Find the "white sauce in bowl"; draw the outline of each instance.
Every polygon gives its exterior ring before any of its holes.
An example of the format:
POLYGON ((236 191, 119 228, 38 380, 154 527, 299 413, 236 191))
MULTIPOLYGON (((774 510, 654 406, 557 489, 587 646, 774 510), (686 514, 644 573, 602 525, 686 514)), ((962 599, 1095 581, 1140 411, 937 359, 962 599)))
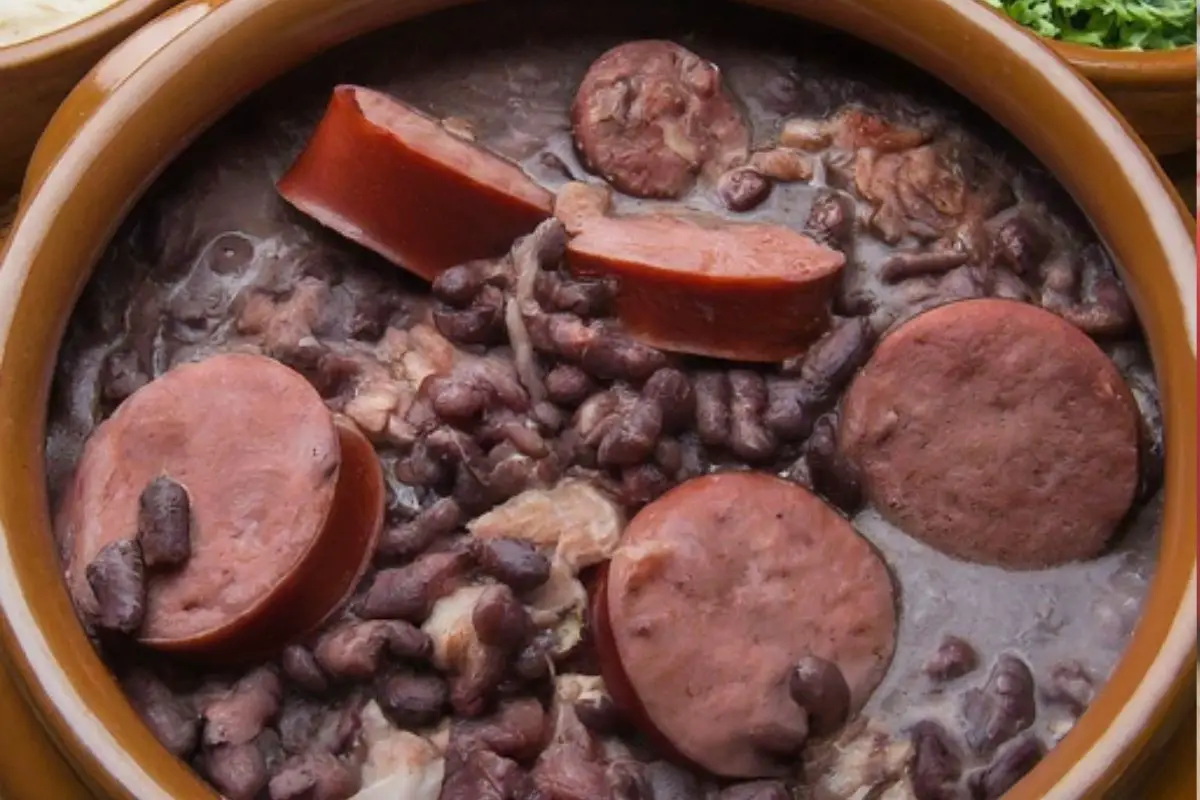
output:
POLYGON ((115 4, 119 0, 0 0, 0 48, 33 39, 83 20, 115 4))

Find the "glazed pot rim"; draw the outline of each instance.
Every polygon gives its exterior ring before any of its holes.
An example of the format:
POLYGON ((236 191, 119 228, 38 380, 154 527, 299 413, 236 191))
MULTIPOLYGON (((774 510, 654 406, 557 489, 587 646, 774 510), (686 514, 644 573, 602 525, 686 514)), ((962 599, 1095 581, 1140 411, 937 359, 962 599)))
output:
MULTIPOLYGON (((47 392, 66 315, 117 224, 169 159, 238 100, 276 75, 357 34, 463 3, 459 0, 343 0, 229 0, 155 53, 96 107, 45 173, 32 183, 0 264, 0 451, 10 487, 0 498, 0 603, 4 649, 15 678, 78 771, 103 793, 137 798, 198 796, 200 784, 154 742, 122 697, 78 628, 52 555, 42 462, 47 392), (151 110, 206 85, 218 98, 153 119, 160 138, 146 154, 119 147, 123 127, 152 119, 151 110), (234 46, 250 29, 273 32, 286 47, 247 54, 234 46), (243 54, 239 70, 223 75, 218 89, 198 60, 243 54), (109 206, 84 201, 108 193, 109 206)), ((1144 615, 1134 636, 1154 643, 1150 663, 1120 698, 1110 682, 1080 724, 1014 794, 1034 798, 1097 796, 1109 788, 1146 746, 1145 728, 1161 725, 1192 681, 1196 635, 1195 508, 1195 411, 1196 294, 1194 223, 1147 153, 1103 101, 1045 46, 1011 25, 999 24, 986 6, 954 0, 908 0, 901 22, 891 0, 838 1, 814 5, 795 0, 752 0, 795 17, 809 15, 932 70, 1027 140, 1052 127, 1052 121, 1031 119, 1020 105, 1036 98, 1030 89, 978 101, 987 78, 973 80, 950 69, 956 47, 992 49, 1062 108, 1046 108, 1084 133, 1067 143, 1045 138, 1034 151, 1073 192, 1103 235, 1125 247, 1120 261, 1143 265, 1131 277, 1131 295, 1146 325, 1161 380, 1169 435, 1164 543, 1151 595, 1165 616, 1144 615), (1106 193, 1082 192, 1096 186, 1088 168, 1110 169, 1106 193), (1107 714, 1108 728, 1081 738, 1079 729, 1107 714), (943 41, 936 32, 949 26, 963 38, 943 41), (1189 372, 1183 381, 1165 379, 1165 368, 1189 372), (1113 197, 1132 202, 1125 221, 1113 197), (1150 291, 1150 277, 1171 287, 1150 291), (1129 248, 1131 238, 1141 239, 1145 251, 1129 248)))
POLYGON ((0 45, 0 76, 6 70, 51 60, 84 44, 133 22, 161 4, 161 0, 114 0, 111 4, 88 16, 30 39, 18 41, 7 45, 0 45))
POLYGON ((1135 51, 1106 49, 1055 40, 1047 40, 1050 47, 1088 78, 1109 85, 1126 85, 1133 87, 1150 88, 1161 85, 1190 86, 1197 81, 1197 50, 1195 45, 1167 50, 1135 51))

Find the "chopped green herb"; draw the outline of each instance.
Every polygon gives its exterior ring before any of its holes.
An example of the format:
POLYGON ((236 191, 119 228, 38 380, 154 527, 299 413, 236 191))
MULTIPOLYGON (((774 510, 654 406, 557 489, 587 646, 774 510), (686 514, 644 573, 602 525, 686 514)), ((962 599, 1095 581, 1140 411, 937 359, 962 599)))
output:
POLYGON ((1197 26, 1197 0, 982 0, 1008 14, 1012 19, 1045 37, 1099 48, 1141 50, 1168 49, 1196 44, 1197 26))

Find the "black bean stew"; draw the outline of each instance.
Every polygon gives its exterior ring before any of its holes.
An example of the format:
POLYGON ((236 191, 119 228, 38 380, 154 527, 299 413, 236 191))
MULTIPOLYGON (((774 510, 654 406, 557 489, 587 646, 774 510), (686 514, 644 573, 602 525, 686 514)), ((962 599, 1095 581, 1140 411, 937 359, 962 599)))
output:
MULTIPOLYGON (((98 650, 160 742, 228 798, 467 800, 784 800, 788 798, 998 798, 1036 765, 1084 712, 1126 646, 1153 568, 1163 441, 1154 376, 1132 310, 1109 256, 1054 181, 1019 147, 929 81, 861 45, 773 17, 714 3, 606 4, 595 10, 534 1, 448 12, 344 47, 258 93, 192 146, 139 204, 108 251, 73 315, 56 373, 46 446, 51 500, 60 508, 85 442, 125 399, 178 365, 232 352, 269 357, 302 374, 329 410, 350 419, 373 442, 388 483, 386 518, 371 565, 351 598, 318 630, 260 662, 214 667, 137 645, 156 581, 179 580, 195 556, 202 517, 184 477, 165 475, 144 487, 128 532, 85 566, 93 603, 80 611, 98 650), (614 185, 611 214, 697 214, 785 227, 845 261, 829 292, 824 330, 784 361, 734 362, 652 346, 623 322, 618 278, 572 276, 563 263, 574 229, 551 217, 505 254, 453 266, 427 284, 295 211, 274 187, 304 147, 336 82, 376 87, 514 164, 551 193, 614 185), (770 769, 720 779, 683 758, 604 684, 588 598, 636 512, 675 487, 705 475, 751 469, 806 487, 847 518, 892 579, 897 619, 873 683, 814 653, 778 677, 783 697, 799 705, 804 724, 758 732, 770 769), (1096 557, 1038 569, 952 558, 896 526, 873 465, 844 449, 843 395, 893 331, 929 309, 990 298, 1042 308, 1094 340, 1115 364, 1137 403, 1136 504, 1096 557), (635 95, 575 98, 589 64, 617 43, 660 37, 677 43, 646 85, 618 59, 587 90, 635 95)), ((1003 478, 1017 484, 1056 480, 1052 465, 1003 478)), ((1023 461, 987 464, 998 475, 1023 461)))

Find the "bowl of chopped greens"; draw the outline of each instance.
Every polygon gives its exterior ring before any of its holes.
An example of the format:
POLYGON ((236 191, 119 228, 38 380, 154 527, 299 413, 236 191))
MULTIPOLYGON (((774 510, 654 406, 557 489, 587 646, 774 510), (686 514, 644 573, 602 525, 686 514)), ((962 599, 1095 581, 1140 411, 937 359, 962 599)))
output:
POLYGON ((983 0, 1015 22, 1049 41, 1050 46, 1100 89, 1142 137, 1153 152, 1160 155, 1182 152, 1193 146, 1197 79, 1196 63, 1197 0, 983 0))

